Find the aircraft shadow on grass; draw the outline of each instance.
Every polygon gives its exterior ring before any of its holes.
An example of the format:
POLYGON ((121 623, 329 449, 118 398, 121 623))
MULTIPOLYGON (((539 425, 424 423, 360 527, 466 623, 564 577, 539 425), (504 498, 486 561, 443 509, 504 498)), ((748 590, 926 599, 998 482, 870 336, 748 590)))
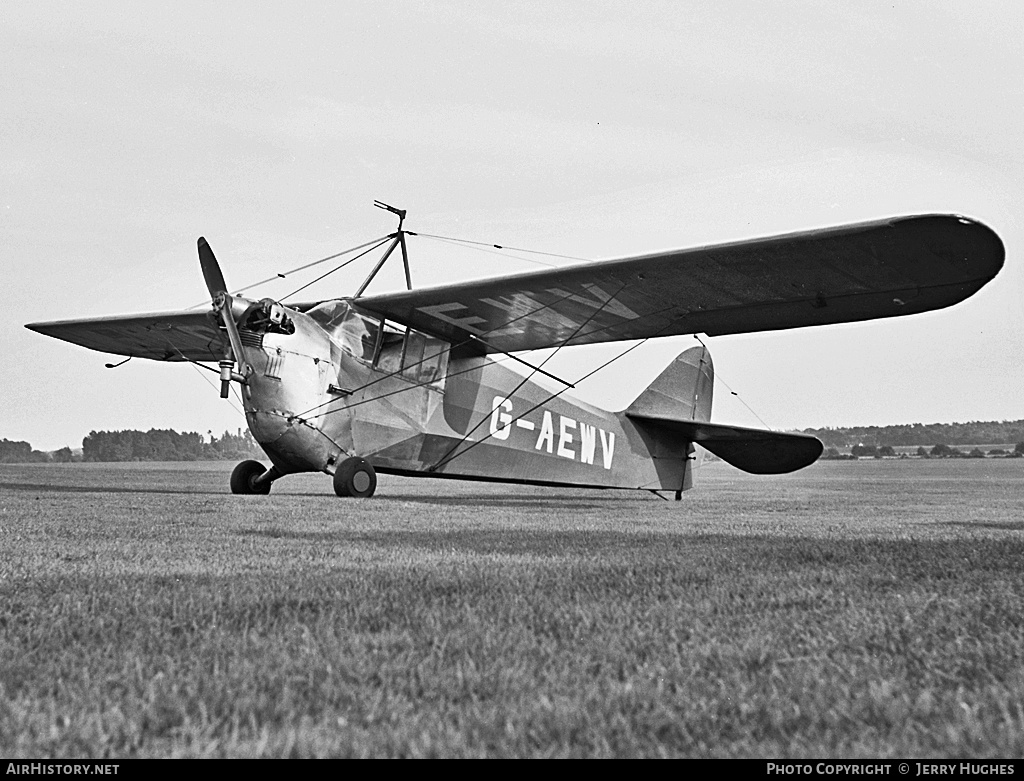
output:
POLYGON ((439 506, 458 507, 481 507, 479 506, 551 510, 563 515, 569 509, 574 512, 612 506, 625 502, 648 501, 656 501, 654 496, 638 496, 635 492, 613 491, 585 496, 575 494, 567 495, 559 493, 529 496, 499 495, 486 493, 457 495, 420 495, 414 494, 390 495, 386 498, 398 503, 408 503, 439 506))
MULTIPOLYGON (((427 496, 412 494, 400 494, 387 497, 387 501, 458 507, 476 507, 500 502, 502 506, 557 510, 564 511, 568 499, 574 511, 594 509, 623 502, 656 501, 655 496, 623 491, 612 491, 593 496, 581 497, 576 495, 568 496, 556 492, 542 496, 514 496, 483 493, 475 494, 427 496)), ((73 485, 53 483, 0 482, 0 488, 7 490, 46 493, 150 494, 161 494, 226 497, 224 491, 168 487, 73 485)), ((322 498, 322 494, 314 492, 290 492, 278 494, 280 498, 322 498)))
POLYGON ((52 483, 32 483, 0 482, 0 488, 5 490, 47 493, 86 493, 109 494, 164 494, 223 497, 225 492, 216 490, 203 491, 192 488, 136 487, 128 486, 64 485, 52 483))
POLYGON ((975 529, 981 528, 1008 531, 1024 531, 1024 521, 950 521, 941 525, 975 529))

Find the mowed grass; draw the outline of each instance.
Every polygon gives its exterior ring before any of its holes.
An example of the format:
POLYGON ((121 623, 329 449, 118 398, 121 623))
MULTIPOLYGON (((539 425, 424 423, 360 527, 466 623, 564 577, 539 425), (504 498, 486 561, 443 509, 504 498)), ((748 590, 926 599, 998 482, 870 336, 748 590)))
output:
POLYGON ((44 757, 220 756, 1019 757, 1024 756, 1024 461, 980 461, 826 462, 790 476, 755 479, 720 463, 705 465, 696 488, 677 503, 634 492, 579 491, 383 477, 373 500, 339 500, 323 475, 287 477, 268 497, 235 497, 227 492, 228 464, 0 466, 0 755, 44 757))

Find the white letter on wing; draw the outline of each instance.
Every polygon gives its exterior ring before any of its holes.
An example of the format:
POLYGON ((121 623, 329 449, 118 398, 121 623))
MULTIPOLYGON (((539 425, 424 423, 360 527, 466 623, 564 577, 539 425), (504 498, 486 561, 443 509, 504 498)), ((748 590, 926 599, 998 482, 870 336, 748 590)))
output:
POLYGON ((484 318, 474 315, 455 317, 447 313, 459 310, 469 310, 467 306, 457 303, 450 303, 419 307, 418 310, 443 321, 478 335, 485 332, 476 326, 487 322, 484 318))

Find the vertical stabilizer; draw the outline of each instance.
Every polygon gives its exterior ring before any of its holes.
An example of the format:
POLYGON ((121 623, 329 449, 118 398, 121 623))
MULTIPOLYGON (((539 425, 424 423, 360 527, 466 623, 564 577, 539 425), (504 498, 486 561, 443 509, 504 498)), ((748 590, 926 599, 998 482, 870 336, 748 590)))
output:
POLYGON ((714 370, 710 352, 703 345, 683 351, 626 410, 629 415, 659 417, 668 416, 673 418, 703 422, 710 422, 712 406, 714 370))

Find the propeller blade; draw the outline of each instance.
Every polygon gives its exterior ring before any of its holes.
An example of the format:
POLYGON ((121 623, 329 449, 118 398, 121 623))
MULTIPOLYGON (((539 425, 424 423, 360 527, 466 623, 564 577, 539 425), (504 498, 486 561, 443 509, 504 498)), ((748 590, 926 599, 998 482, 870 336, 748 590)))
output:
POLYGON ((235 379, 245 380, 253 370, 246 362, 237 326, 233 316, 231 298, 227 292, 227 287, 223 274, 212 250, 204 237, 200 237, 197 242, 200 265, 205 281, 214 304, 214 308, 224 325, 230 345, 230 350, 219 364, 221 371, 221 398, 227 398, 230 382, 235 379), (237 359, 241 373, 237 376, 232 369, 237 359))
POLYGON ((221 270, 212 250, 204 237, 199 237, 198 242, 198 252, 203 275, 212 299, 216 298, 219 294, 227 292, 227 286, 221 270))

